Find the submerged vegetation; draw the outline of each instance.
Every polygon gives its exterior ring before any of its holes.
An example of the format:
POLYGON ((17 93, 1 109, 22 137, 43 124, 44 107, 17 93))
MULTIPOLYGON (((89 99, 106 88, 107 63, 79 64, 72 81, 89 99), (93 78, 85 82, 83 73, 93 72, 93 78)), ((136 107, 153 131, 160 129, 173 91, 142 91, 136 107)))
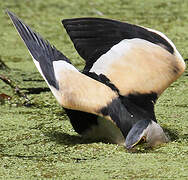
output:
POLYGON ((29 179, 34 178, 51 178, 60 177, 64 179, 148 179, 154 178, 157 179, 163 178, 176 179, 187 179, 188 175, 188 68, 185 72, 182 77, 171 85, 158 100, 155 110, 158 121, 172 140, 168 143, 152 149, 147 148, 145 145, 138 145, 134 151, 129 152, 123 147, 116 145, 103 142, 95 142, 87 139, 83 139, 74 132, 64 111, 58 104, 35 67, 28 52, 22 41, 18 35, 5 11, 7 8, 19 16, 25 23, 29 25, 47 39, 66 55, 78 69, 83 68, 83 60, 79 57, 74 48, 61 24, 62 18, 87 17, 103 17, 121 20, 155 29, 165 33, 175 44, 177 48, 184 58, 188 58, 188 15, 187 11, 188 7, 188 1, 184 0, 162 0, 155 1, 151 0, 139 1, 122 0, 118 1, 110 0, 99 0, 93 1, 79 0, 75 1, 71 0, 56 0, 52 1, 32 0, 18 1, 7 0, 1 2, 0 23, 0 124, 0 177, 6 179, 13 178, 29 179))

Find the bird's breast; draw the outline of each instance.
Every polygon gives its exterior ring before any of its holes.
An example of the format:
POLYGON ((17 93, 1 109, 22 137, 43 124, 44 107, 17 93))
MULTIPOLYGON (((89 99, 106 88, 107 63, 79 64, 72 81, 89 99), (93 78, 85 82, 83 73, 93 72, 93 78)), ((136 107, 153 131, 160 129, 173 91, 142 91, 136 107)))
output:
POLYGON ((122 133, 118 127, 111 121, 109 121, 102 117, 98 117, 97 121, 99 122, 97 124, 92 126, 88 129, 82 134, 85 137, 90 138, 96 140, 105 140, 109 142, 110 143, 118 144, 121 145, 125 145, 125 139, 122 133))

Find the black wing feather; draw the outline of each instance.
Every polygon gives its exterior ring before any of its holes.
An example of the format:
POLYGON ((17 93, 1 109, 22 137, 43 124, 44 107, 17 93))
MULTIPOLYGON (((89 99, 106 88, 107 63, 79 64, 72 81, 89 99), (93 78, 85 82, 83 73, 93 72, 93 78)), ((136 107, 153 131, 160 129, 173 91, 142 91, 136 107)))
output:
POLYGON ((58 89, 59 87, 55 77, 53 66, 53 61, 63 60, 69 63, 71 62, 58 50, 53 46, 51 46, 49 42, 43 39, 39 34, 32 31, 30 27, 25 24, 12 13, 8 11, 7 12, 8 14, 12 20, 16 28, 24 42, 32 56, 35 60, 39 62, 42 72, 49 84, 50 85, 51 85, 58 89))
POLYGON ((118 43, 122 40, 126 39, 139 38, 149 41, 156 44, 161 45, 168 51, 173 54, 174 51, 173 48, 164 38, 157 34, 139 26, 134 25, 113 20, 100 18, 78 18, 74 19, 66 19, 61 21, 74 44, 75 47, 81 57, 86 60, 86 65, 84 69, 85 71, 89 71, 94 63, 99 57, 105 53, 113 46, 118 43))

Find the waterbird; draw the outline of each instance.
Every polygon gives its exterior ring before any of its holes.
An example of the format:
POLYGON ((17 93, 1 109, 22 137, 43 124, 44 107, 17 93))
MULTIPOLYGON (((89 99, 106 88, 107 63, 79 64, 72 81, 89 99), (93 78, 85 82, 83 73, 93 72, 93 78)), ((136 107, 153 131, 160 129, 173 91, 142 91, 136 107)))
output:
POLYGON ((130 149, 141 142, 145 142, 152 147, 169 141, 162 128, 157 122, 154 109, 154 105, 159 97, 167 87, 181 76, 185 69, 185 63, 182 57, 171 40, 167 38, 164 34, 156 30, 128 23, 110 19, 88 17, 84 18, 64 19, 62 23, 67 33, 72 41, 77 52, 85 61, 85 66, 82 72, 78 71, 71 63, 65 55, 34 31, 14 14, 7 10, 7 12, 19 34, 21 38, 24 42, 38 70, 46 82, 58 102, 65 110, 75 131, 81 135, 92 138, 106 139, 112 143, 116 143, 130 149))

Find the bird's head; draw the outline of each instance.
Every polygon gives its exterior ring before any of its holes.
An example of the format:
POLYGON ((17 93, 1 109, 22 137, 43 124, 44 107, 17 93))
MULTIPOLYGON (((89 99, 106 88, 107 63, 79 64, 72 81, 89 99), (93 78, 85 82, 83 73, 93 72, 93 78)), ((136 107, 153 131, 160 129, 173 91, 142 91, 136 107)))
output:
POLYGON ((144 141, 149 145, 147 146, 153 147, 160 144, 167 143, 169 140, 167 136, 165 134, 163 130, 160 125, 153 121, 152 121, 143 120, 139 121, 135 124, 133 126, 129 132, 126 138, 125 145, 127 149, 131 149, 132 148, 139 143, 139 142, 144 141))

